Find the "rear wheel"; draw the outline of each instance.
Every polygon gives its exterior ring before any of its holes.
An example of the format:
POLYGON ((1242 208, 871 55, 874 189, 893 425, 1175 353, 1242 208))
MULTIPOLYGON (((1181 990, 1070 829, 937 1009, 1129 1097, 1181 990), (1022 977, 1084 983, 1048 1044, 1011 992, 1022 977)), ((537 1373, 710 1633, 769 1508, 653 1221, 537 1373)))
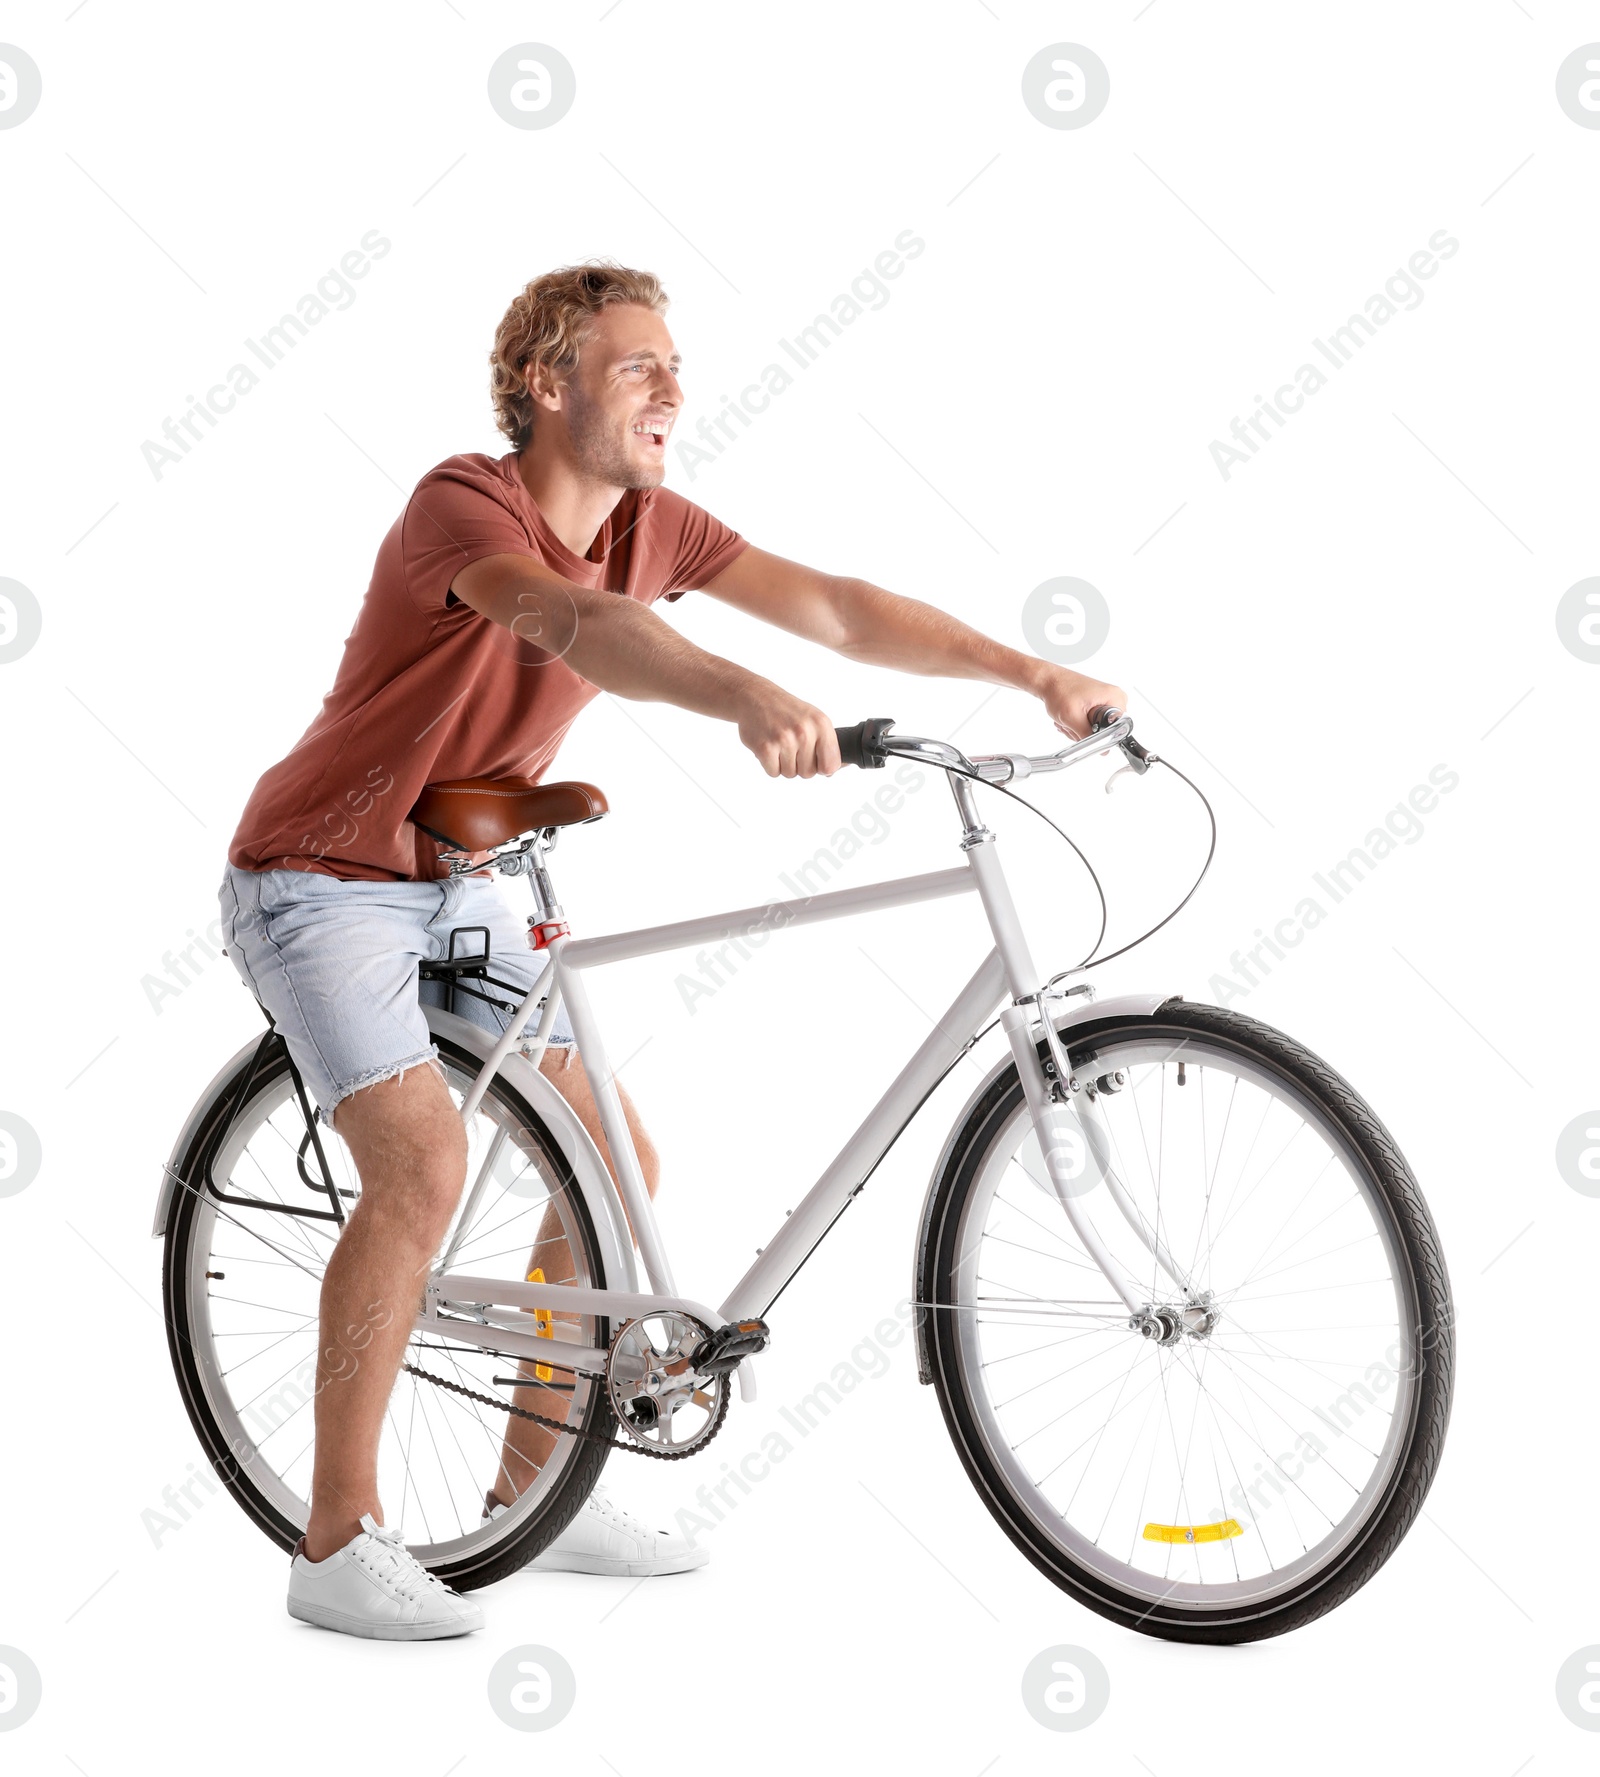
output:
POLYGON ((1247 1642, 1298 1627, 1331 1609, 1377 1573, 1419 1511, 1441 1454, 1454 1375, 1451 1300, 1437 1235, 1411 1172, 1378 1118, 1341 1077, 1303 1047, 1252 1018, 1175 999, 1150 1017, 1111 1018, 1066 1032, 1074 1078, 1092 1095, 1082 1150, 1096 1170, 1081 1199, 1100 1237, 1149 1301, 1137 1327, 1073 1232, 1049 1181, 1015 1067, 1003 1071, 967 1118, 936 1184, 918 1272, 933 1379, 960 1456, 989 1509, 1028 1557, 1057 1584, 1103 1615, 1154 1636, 1193 1642, 1247 1642), (1159 1264, 1137 1225, 1156 1234, 1190 1287, 1179 1287, 1159 1264), (1117 1213, 1106 1179, 1123 1187, 1130 1213, 1117 1213))
MULTIPOLYGON (((166 1232, 163 1279, 170 1352, 190 1419, 220 1479, 269 1538, 289 1550, 305 1527, 314 1452, 313 1411, 320 1283, 341 1224, 293 1212, 330 1209, 282 1043, 272 1038, 236 1114, 229 1118, 244 1070, 222 1082, 184 1158, 166 1232), (209 1175, 229 1202, 205 1188, 205 1156, 213 1148, 209 1175)), ((508 1415, 402 1369, 389 1404, 380 1446, 379 1483, 388 1522, 403 1524, 412 1553, 438 1576, 463 1589, 486 1584, 518 1569, 559 1534, 588 1496, 608 1454, 604 1443, 562 1434, 509 1512, 482 1523, 483 1496, 496 1481, 508 1415)), ((487 1163, 488 1180, 451 1268, 518 1281, 539 1258, 551 1265, 551 1226, 570 1257, 571 1282, 606 1288, 593 1220, 564 1151, 535 1111, 501 1076, 493 1082, 469 1130, 468 1187, 487 1163)), ((490 1397, 511 1398, 493 1379, 517 1372, 517 1362, 431 1332, 413 1336, 403 1356, 422 1372, 490 1397)), ((567 1425, 597 1435, 615 1426, 602 1382, 578 1376, 565 1400, 567 1425)), ((347 1215, 361 1187, 349 1152, 332 1129, 318 1131, 347 1215)), ((457 1106, 479 1071, 478 1058, 439 1036, 440 1060, 457 1106)), ((604 1349, 610 1335, 604 1318, 561 1314, 581 1343, 604 1349)))

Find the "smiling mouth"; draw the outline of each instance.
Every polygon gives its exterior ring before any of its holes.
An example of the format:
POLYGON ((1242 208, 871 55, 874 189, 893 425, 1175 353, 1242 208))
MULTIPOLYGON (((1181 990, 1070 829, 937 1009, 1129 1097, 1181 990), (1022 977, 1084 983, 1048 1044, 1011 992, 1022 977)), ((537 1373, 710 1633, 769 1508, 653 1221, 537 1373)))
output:
POLYGON ((633 435, 642 438, 646 444, 654 448, 663 449, 671 426, 670 420, 636 422, 632 429, 633 435))

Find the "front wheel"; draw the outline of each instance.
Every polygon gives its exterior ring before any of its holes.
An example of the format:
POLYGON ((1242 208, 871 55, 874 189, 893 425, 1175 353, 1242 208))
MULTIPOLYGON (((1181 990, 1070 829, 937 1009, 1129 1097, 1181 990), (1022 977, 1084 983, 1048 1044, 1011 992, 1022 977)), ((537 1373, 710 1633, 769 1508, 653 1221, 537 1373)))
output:
POLYGON ((1378 1117, 1336 1072, 1291 1039, 1244 1015, 1173 999, 1151 1016, 1106 1017, 1063 1032, 1080 1095, 1090 1095, 1081 1127, 1092 1165, 1080 1200, 1099 1236, 1148 1301, 1131 1317, 1077 1238, 1051 1186, 1015 1067, 1002 1069, 957 1133, 934 1187, 917 1276, 926 1347, 944 1416, 968 1474, 1005 1532, 1053 1582, 1102 1615, 1157 1638, 1238 1643, 1282 1633, 1318 1618, 1366 1583, 1389 1558, 1420 1509, 1442 1453, 1454 1370, 1449 1283, 1436 1231, 1410 1170, 1378 1117))

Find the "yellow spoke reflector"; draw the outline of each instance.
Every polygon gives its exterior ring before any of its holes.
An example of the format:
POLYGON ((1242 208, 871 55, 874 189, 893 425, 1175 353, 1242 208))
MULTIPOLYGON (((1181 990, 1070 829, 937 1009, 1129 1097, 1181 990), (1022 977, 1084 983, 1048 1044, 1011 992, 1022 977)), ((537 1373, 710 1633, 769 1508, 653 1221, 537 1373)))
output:
MULTIPOLYGON (((553 1338, 553 1310, 535 1307, 534 1314, 536 1336, 553 1338)), ((538 1381, 547 1382, 553 1381, 553 1367, 543 1363, 536 1363, 534 1372, 538 1381)), ((545 1283, 545 1275, 541 1267, 535 1267, 528 1272, 525 1282, 545 1283)))
POLYGON ((1163 1543, 1209 1543, 1241 1536, 1244 1532, 1238 1521, 1230 1518, 1220 1522, 1197 1525, 1169 1525, 1148 1522, 1143 1529, 1143 1539, 1163 1543))

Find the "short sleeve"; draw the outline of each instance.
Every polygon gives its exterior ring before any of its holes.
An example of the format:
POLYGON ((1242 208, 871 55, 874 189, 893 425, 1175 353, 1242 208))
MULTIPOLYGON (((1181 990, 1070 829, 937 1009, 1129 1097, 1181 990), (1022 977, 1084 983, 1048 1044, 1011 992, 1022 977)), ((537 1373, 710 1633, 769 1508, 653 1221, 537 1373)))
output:
POLYGON ((670 602, 687 590, 702 588, 748 547, 746 539, 699 506, 664 488, 657 490, 656 501, 662 527, 661 544, 672 564, 660 596, 670 602))
POLYGON ((419 482, 404 513, 401 536, 405 584, 418 609, 435 612, 444 608, 452 581, 468 564, 491 555, 510 554, 539 559, 524 524, 503 496, 505 491, 494 471, 480 472, 472 462, 455 459, 440 465, 419 482))

